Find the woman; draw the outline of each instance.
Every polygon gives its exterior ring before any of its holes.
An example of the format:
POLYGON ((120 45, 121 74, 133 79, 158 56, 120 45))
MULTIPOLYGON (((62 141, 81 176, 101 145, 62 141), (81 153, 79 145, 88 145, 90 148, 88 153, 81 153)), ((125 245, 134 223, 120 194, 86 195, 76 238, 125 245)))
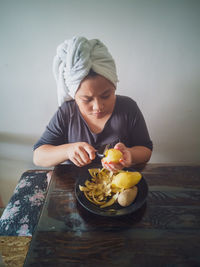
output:
POLYGON ((97 149, 103 145, 108 144, 122 152, 123 156, 122 160, 117 164, 112 162, 103 164, 105 168, 114 171, 136 164, 147 162, 151 158, 152 145, 143 116, 136 103, 131 98, 123 96, 119 96, 115 94, 117 81, 118 81, 116 72, 115 63, 112 57, 103 43, 98 40, 88 40, 83 37, 76 37, 66 41, 58 47, 53 67, 55 77, 57 82, 58 100, 60 107, 53 117, 39 141, 34 145, 34 163, 39 166, 48 167, 56 165, 65 162, 71 162, 77 166, 81 167, 99 160, 96 154, 97 149))

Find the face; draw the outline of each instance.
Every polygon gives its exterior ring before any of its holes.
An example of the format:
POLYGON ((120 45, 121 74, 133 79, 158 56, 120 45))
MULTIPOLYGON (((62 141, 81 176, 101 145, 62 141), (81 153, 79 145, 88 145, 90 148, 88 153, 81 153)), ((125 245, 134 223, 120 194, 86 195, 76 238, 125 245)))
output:
POLYGON ((102 76, 100 75, 95 75, 95 76, 87 78, 81 82, 80 86, 75 96, 75 100, 77 104, 82 115, 92 119, 100 119, 104 118, 109 115, 111 115, 114 108, 116 98, 115 93, 115 86, 108 80, 102 76))

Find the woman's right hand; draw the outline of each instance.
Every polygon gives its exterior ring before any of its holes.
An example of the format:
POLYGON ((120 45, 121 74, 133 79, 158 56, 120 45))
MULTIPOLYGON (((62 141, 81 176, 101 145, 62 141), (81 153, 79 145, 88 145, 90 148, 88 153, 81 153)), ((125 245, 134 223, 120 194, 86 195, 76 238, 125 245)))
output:
POLYGON ((71 143, 67 144, 67 158, 73 162, 76 166, 81 167, 91 163, 91 161, 95 159, 96 155, 96 151, 94 147, 93 147, 89 144, 85 142, 78 142, 74 143, 71 143))

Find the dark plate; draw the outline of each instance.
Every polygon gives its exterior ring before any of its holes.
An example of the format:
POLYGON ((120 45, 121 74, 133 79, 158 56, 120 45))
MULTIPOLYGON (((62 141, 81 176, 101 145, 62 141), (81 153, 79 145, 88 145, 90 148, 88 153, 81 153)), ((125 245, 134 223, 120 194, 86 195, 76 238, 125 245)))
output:
POLYGON ((83 185, 84 186, 85 181, 90 178, 90 174, 88 173, 85 177, 81 177, 81 178, 77 180, 75 187, 75 194, 78 201, 84 208, 94 214, 102 216, 107 216, 112 217, 126 215, 134 212, 141 208, 144 203, 145 203, 148 193, 148 186, 144 178, 144 176, 137 185, 138 189, 138 193, 136 198, 134 202, 130 205, 127 207, 121 207, 118 203, 112 204, 114 205, 105 208, 101 208, 90 202, 85 196, 83 192, 79 190, 79 185, 83 185))

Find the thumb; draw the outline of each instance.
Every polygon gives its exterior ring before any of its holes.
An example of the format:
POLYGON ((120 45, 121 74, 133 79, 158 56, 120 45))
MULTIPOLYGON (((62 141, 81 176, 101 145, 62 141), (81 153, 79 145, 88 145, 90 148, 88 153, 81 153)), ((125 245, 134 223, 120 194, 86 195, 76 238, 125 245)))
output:
POLYGON ((123 143, 119 142, 121 143, 117 143, 114 148, 115 149, 119 149, 117 150, 123 151, 126 147, 123 143))

